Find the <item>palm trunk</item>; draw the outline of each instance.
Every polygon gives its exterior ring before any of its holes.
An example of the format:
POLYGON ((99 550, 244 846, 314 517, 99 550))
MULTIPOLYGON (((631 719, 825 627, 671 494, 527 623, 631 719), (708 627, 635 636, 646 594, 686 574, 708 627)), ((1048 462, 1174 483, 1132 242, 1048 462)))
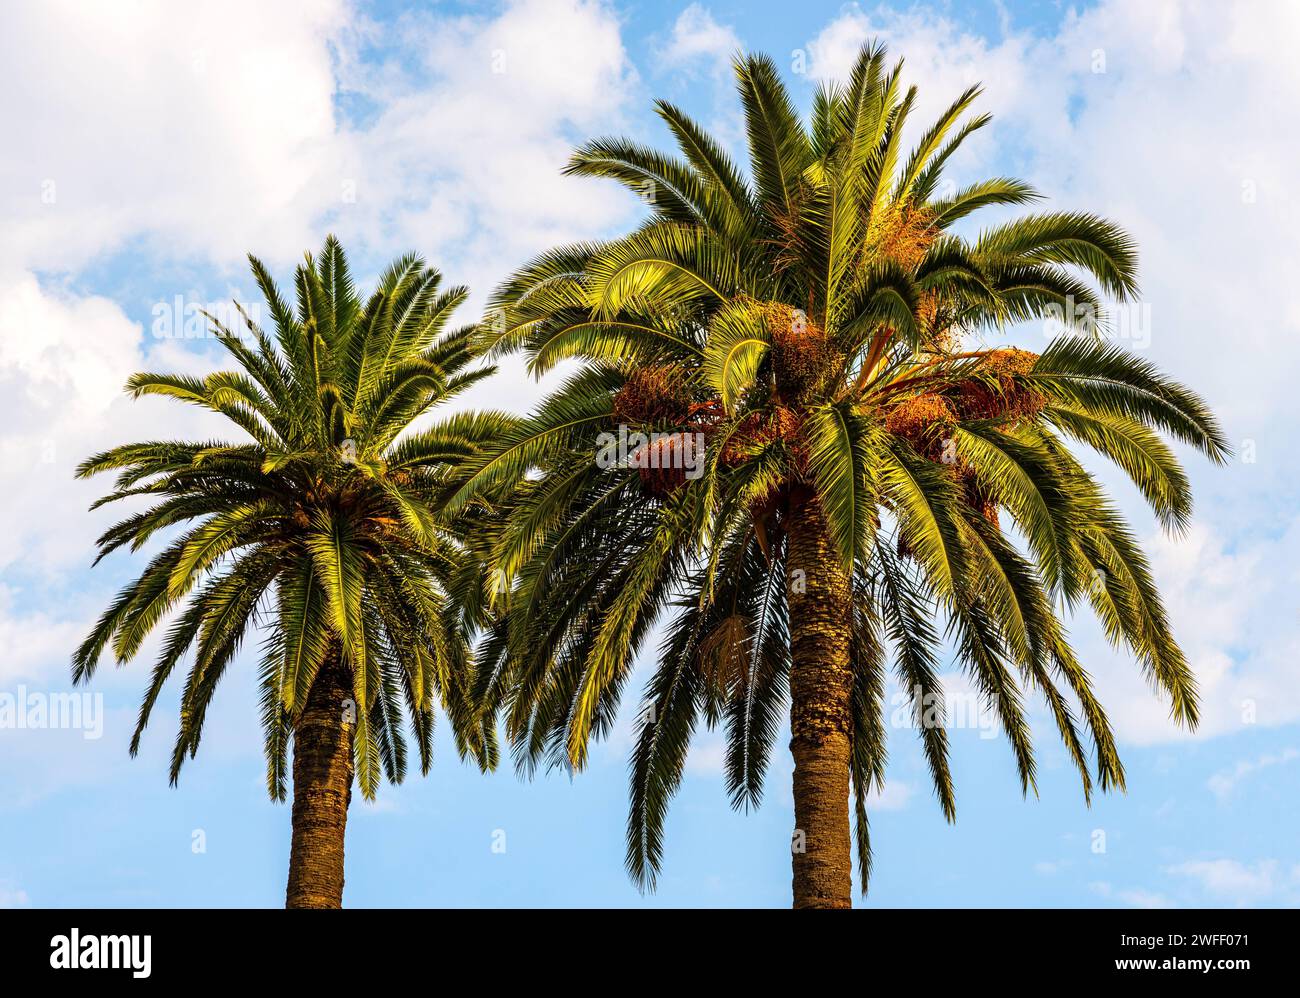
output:
POLYGON ((796 833, 792 841, 794 908, 850 908, 852 879, 849 813, 852 674, 850 664, 850 582, 826 528, 819 501, 810 492, 802 491, 791 498, 787 523, 789 612, 792 648, 791 683, 791 749, 794 760, 793 789, 796 833))
POLYGON ((344 838, 353 777, 352 726, 346 715, 350 707, 351 690, 346 670, 334 653, 320 668, 294 732, 293 760, 292 842, 285 908, 341 908, 344 882, 344 838))

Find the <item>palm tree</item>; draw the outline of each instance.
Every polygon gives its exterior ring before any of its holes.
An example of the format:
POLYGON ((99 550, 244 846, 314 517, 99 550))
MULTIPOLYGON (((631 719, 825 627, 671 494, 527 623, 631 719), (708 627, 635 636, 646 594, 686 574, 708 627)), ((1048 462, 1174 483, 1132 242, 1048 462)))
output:
POLYGON ((366 799, 373 799, 382 774, 400 783, 408 765, 402 718, 409 715, 422 773, 430 766, 435 703, 448 713, 461 755, 472 754, 485 769, 496 762, 495 732, 479 723, 468 699, 470 651, 454 600, 461 546, 450 525, 435 517, 429 505, 456 463, 473 454, 494 430, 491 416, 462 414, 416 431, 419 418, 491 372, 470 368, 469 329, 447 331, 446 322, 467 291, 443 287, 441 275, 413 254, 394 261, 364 304, 356 294, 340 244, 330 236, 318 258, 309 255, 295 274, 296 308, 290 307, 261 262, 249 259, 273 326, 272 337, 240 306, 242 336, 211 315, 217 337, 239 368, 202 377, 137 373, 126 384, 131 396, 164 395, 222 414, 242 432, 239 442, 163 440, 124 445, 92 457, 78 467, 79 478, 116 470, 114 489, 94 506, 144 495, 156 503, 110 528, 98 539, 99 559, 126 545, 137 551, 158 533, 179 525, 181 531, 112 602, 73 658, 73 681, 89 682, 106 647, 124 664, 169 611, 188 600, 167 629, 129 748, 134 756, 161 689, 192 646, 196 650, 182 692, 179 729, 171 760, 171 783, 197 751, 212 694, 252 625, 263 624, 260 679, 268 790, 273 800, 285 799, 290 741, 293 747, 292 840, 286 906, 339 908, 343 896, 345 827, 354 774, 366 799))
POLYGON ((619 138, 595 141, 576 151, 567 172, 622 181, 651 202, 649 217, 625 238, 558 248, 533 261, 498 290, 485 344, 497 354, 521 350, 538 376, 565 360, 578 369, 494 450, 468 462, 446 508, 454 512, 487 493, 510 495, 488 559, 504 616, 481 648, 479 695, 502 713, 521 766, 583 766, 591 738, 608 732, 633 661, 659 619, 666 623, 632 755, 627 867, 641 888, 652 887, 662 859, 664 817, 697 725, 726 727, 728 788, 734 807, 756 806, 787 697, 794 769, 793 897, 796 907, 851 906, 850 797, 864 892, 870 864, 866 796, 884 780, 888 667, 911 702, 939 805, 950 821, 955 813, 939 672, 946 640, 1007 733, 1025 794, 1037 785, 1024 695, 1041 694, 1090 796, 1094 782, 1076 710, 1090 735, 1100 788, 1123 787, 1124 775, 1108 720, 1067 640, 1057 609, 1090 602, 1114 644, 1130 647, 1181 723, 1196 723, 1196 689, 1141 551, 1120 513, 1069 448, 1083 443, 1127 471, 1166 528, 1180 530, 1190 517, 1189 483, 1160 431, 1223 461, 1228 447, 1205 404, 1150 365, 1100 337, 1101 292, 1123 302, 1136 295, 1134 245, 1118 226, 1088 213, 1027 213, 963 238, 956 224, 982 207, 1024 205, 1039 197, 1023 182, 1001 178, 946 189, 941 171, 960 143, 990 119, 966 116, 980 89, 966 90, 906 153, 901 139, 916 99, 878 45, 863 48, 847 85, 822 87, 804 127, 770 59, 748 56, 735 64, 751 162, 747 178, 700 126, 667 102, 655 106, 681 149, 676 158, 619 138), (1042 353, 983 347, 980 335, 1043 316, 1071 326, 1042 353))

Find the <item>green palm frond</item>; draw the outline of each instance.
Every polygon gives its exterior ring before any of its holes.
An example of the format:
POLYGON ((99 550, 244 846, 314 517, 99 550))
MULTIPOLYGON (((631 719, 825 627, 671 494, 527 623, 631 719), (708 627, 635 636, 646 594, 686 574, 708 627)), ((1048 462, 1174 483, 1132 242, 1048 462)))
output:
POLYGON ((285 796, 288 746, 322 667, 337 659, 349 675, 358 715, 352 745, 362 794, 372 798, 382 775, 398 782, 407 768, 402 716, 411 718, 423 770, 430 765, 434 707, 441 695, 456 737, 490 766, 494 760, 491 737, 463 692, 472 684, 473 663, 451 596, 451 564, 469 522, 446 516, 437 506, 454 468, 480 457, 503 434, 517 430, 519 420, 500 414, 468 412, 425 426, 425 414, 492 371, 475 365, 472 329, 448 329, 449 318, 468 293, 410 254, 387 267, 369 299, 359 297, 340 243, 331 237, 295 271, 291 302, 256 257, 249 261, 270 318, 266 331, 240 306, 241 330, 212 319, 234 369, 200 377, 155 373, 135 374, 126 383, 129 394, 169 397, 219 413, 237 430, 236 439, 197 442, 155 441, 119 446, 82 461, 77 477, 116 473, 115 488, 95 505, 146 495, 156 504, 123 519, 99 537, 99 558, 126 548, 134 551, 178 530, 136 579, 110 604, 73 658, 73 679, 88 682, 106 648, 124 663, 175 609, 143 700, 131 747, 133 755, 164 686, 194 649, 181 694, 181 723, 172 756, 171 780, 198 750, 207 709, 218 685, 255 625, 263 634, 258 675, 269 793, 277 800, 285 796))
POLYGON ((581 766, 591 742, 610 730, 632 662, 657 618, 664 627, 633 749, 626 867, 638 886, 651 889, 660 870, 666 809, 681 780, 692 734, 701 723, 725 728, 727 789, 734 806, 757 805, 776 729, 799 671, 827 665, 799 660, 795 647, 847 648, 847 703, 801 705, 800 717, 847 718, 848 766, 862 886, 871 868, 868 795, 882 785, 888 745, 883 699, 889 669, 905 691, 943 816, 956 817, 941 663, 950 654, 1006 733, 1025 794, 1037 786, 1028 704, 1040 696, 1089 798, 1125 781, 1109 721, 1067 639, 1064 612, 1090 604, 1112 642, 1131 651, 1181 723, 1196 723, 1196 688, 1134 533, 1069 448, 1081 444, 1120 466, 1167 529, 1185 529, 1192 513, 1188 481, 1165 438, 1189 444, 1220 464, 1230 449, 1208 404, 1156 368, 1100 337, 1107 300, 1130 301, 1138 294, 1136 245, 1118 224, 1083 211, 1013 215, 967 239, 966 221, 987 209, 1024 207, 1042 199, 1027 183, 1001 176, 950 186, 943 173, 955 152, 991 119, 973 111, 980 87, 966 89, 906 147, 918 96, 879 44, 865 45, 846 82, 818 87, 805 125, 770 58, 742 55, 735 64, 749 156, 747 172, 676 106, 655 105, 678 147, 671 155, 614 137, 583 145, 568 170, 651 193, 649 217, 623 237, 550 250, 498 287, 475 341, 494 357, 518 352, 536 377, 564 362, 578 369, 527 418, 505 424, 484 448, 466 455, 446 483, 447 512, 480 517, 460 586, 494 613, 479 653, 488 664, 475 684, 485 717, 500 718, 520 771, 581 766), (805 642, 808 624, 790 611, 795 572, 785 554, 802 529, 835 564, 813 606, 840 606, 831 642, 805 642), (982 340, 1017 323, 1051 318, 1066 328, 1041 354, 989 347, 982 340), (617 462, 597 460, 617 432, 643 433, 644 444, 617 462), (670 463, 699 438, 705 453, 690 468, 670 463), (821 514, 799 519, 810 498, 821 514))

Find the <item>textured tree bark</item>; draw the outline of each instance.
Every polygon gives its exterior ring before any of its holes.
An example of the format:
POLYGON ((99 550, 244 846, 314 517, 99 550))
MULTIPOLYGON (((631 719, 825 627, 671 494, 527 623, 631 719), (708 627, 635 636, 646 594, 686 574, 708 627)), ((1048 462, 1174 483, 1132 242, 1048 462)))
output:
POLYGON ((788 589, 792 651, 791 680, 791 751, 794 759, 793 790, 796 823, 792 842, 794 908, 851 908, 852 866, 849 819, 851 702, 852 680, 850 661, 850 582, 827 530, 817 498, 806 490, 792 496, 787 523, 788 589))
POLYGON ((293 734, 293 768, 292 839, 285 908, 341 908, 344 882, 344 841, 353 774, 352 723, 345 723, 352 688, 347 671, 335 654, 321 666, 293 734))

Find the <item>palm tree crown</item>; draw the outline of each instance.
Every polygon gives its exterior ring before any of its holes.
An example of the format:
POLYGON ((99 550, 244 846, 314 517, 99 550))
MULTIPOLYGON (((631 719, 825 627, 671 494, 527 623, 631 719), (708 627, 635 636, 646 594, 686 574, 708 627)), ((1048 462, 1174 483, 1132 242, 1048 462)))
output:
MULTIPOLYGON (((983 207, 1024 205, 1039 198, 1026 184, 1002 177, 948 190, 941 171, 961 142, 990 119, 967 116, 979 88, 963 92, 908 152, 901 138, 916 99, 879 46, 865 46, 846 85, 821 88, 805 127, 769 59, 751 55, 735 64, 748 138, 748 178, 695 122, 664 101, 655 106, 681 148, 677 158, 617 138, 592 142, 574 153, 569 173, 619 180, 651 201, 650 217, 626 238, 558 248, 523 268, 494 296, 501 321, 485 335, 490 351, 522 351, 537 375, 575 357, 582 367, 493 450, 466 463, 447 508, 464 509, 478 496, 510 494, 490 552, 505 616, 484 645, 479 692, 502 711, 521 764, 583 765, 590 738, 608 732, 634 656, 661 617, 667 619, 632 758, 627 864, 638 884, 652 885, 661 860, 663 819, 697 726, 726 727, 728 787, 734 806, 756 805, 783 704, 790 699, 798 821, 805 821, 800 787, 852 780, 863 890, 869 865, 865 796, 885 778, 887 667, 910 697, 939 804, 951 820, 955 806, 942 708, 939 651, 946 640, 1002 722, 1026 793, 1036 784, 1024 693, 1041 694, 1090 795, 1094 779, 1075 713, 1088 728, 1101 788, 1124 784, 1109 722, 1067 640, 1056 606, 1090 602, 1113 642, 1130 647, 1183 723, 1196 723, 1196 691, 1138 544, 1116 508, 1069 449, 1081 442, 1127 471, 1166 528, 1181 529, 1191 512, 1187 480, 1160 431, 1223 461, 1228 448, 1205 404, 1151 366, 1084 329, 1054 340, 1042 354, 977 346, 976 335, 1039 316, 1100 314, 1102 294, 1123 301, 1136 294, 1134 245, 1118 226, 1088 213, 1028 213, 964 239, 953 226, 983 207), (634 434, 621 461, 594 460, 618 428, 634 434)), ((845 841, 795 865, 797 903, 835 893, 849 844, 845 841)))
POLYGON ((144 495, 157 503, 114 526, 99 539, 100 558, 126 545, 137 551, 157 533, 180 525, 183 529, 113 601, 74 657, 74 679, 86 682, 109 644, 118 663, 129 661, 162 617, 189 597, 167 631, 130 747, 134 755, 161 689, 191 647, 195 652, 185 683, 170 776, 174 784, 186 757, 195 755, 212 694, 253 622, 267 623, 260 668, 268 789, 275 800, 286 796, 287 748, 320 674, 340 666, 357 779, 365 797, 374 797, 382 773, 397 783, 407 770, 403 715, 409 715, 423 772, 430 765, 435 703, 450 715, 459 748, 487 766, 494 761, 493 733, 478 724, 468 697, 469 648, 452 600, 460 542, 429 506, 452 466, 477 450, 491 428, 480 416, 460 415, 421 431, 411 431, 414 422, 491 371, 470 369, 469 329, 446 331, 448 318, 467 292, 442 286, 441 275, 412 254, 392 263, 367 301, 358 299, 341 246, 331 236, 318 258, 308 257, 295 274, 296 308, 290 307, 259 260, 249 258, 274 328, 269 335, 240 307, 246 327, 241 336, 211 316, 219 340, 239 367, 202 378, 150 373, 134 374, 127 386, 132 396, 165 395, 219 413, 242 431, 243 442, 148 442, 125 445, 87 459, 77 470, 80 478, 116 470, 115 489, 95 505, 144 495))

